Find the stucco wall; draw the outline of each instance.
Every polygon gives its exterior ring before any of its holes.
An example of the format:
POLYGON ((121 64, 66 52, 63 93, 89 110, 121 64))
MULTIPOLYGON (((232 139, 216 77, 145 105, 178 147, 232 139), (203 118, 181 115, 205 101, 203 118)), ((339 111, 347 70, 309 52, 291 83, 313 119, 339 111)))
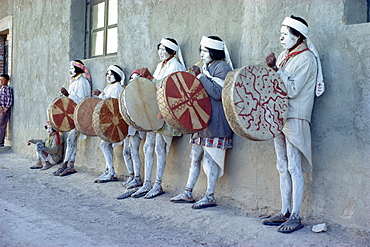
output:
MULTIPOLYGON (((370 52, 368 47, 370 36, 370 23, 351 25, 345 25, 344 5, 341 0, 330 1, 252 0, 239 1, 203 0, 156 0, 138 0, 134 1, 119 1, 119 50, 117 56, 83 60, 92 73, 94 88, 104 89, 105 81, 105 70, 111 63, 123 66, 127 78, 131 70, 145 66, 153 72, 158 61, 156 46, 162 37, 173 37, 180 43, 187 67, 199 61, 198 47, 202 35, 217 35, 226 41, 235 67, 263 63, 265 57, 271 52, 280 53, 282 49, 279 42, 280 25, 285 16, 293 14, 305 18, 309 24, 311 38, 320 52, 326 88, 324 95, 316 99, 312 120, 312 129, 314 172, 312 180, 306 179, 306 190, 302 208, 302 215, 319 217, 339 223, 345 226, 369 229, 370 174, 369 170, 370 150, 369 144, 370 96, 370 52)), ((71 35, 71 30, 79 30, 80 26, 69 22, 79 11, 71 11, 71 1, 22 0, 14 1, 8 0, 0 11, 0 19, 8 15, 13 15, 13 60, 12 69, 15 98, 12 127, 13 136, 12 147, 15 152, 30 154, 34 151, 25 145, 27 139, 44 135, 43 125, 46 119, 46 110, 50 101, 58 94, 58 90, 68 79, 68 64, 70 59, 80 59, 70 54, 80 55, 75 47, 80 45, 80 35, 71 35)), ((280 209, 280 196, 273 141, 257 142, 250 141, 234 135, 234 148, 227 152, 225 175, 217 182, 216 195, 218 202, 243 208, 247 211, 271 211, 280 209)), ((163 184, 168 191, 178 192, 185 186, 189 164, 189 135, 174 139, 168 159, 163 184)), ((104 159, 100 151, 98 138, 90 138, 79 143, 76 166, 84 166, 103 171, 104 159)), ((206 181, 202 172, 195 189, 198 198, 205 190, 206 181)), ((121 151, 118 147, 115 153, 120 176, 127 173, 120 155, 121 151)), ((117 183, 117 194, 122 190, 117 183)))

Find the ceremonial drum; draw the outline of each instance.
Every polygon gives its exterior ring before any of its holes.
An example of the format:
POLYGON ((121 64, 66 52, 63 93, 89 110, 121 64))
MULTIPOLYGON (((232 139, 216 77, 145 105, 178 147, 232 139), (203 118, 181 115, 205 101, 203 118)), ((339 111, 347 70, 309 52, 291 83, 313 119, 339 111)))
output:
POLYGON ((286 120, 288 111, 288 99, 286 89, 282 81, 276 72, 267 66, 259 65, 237 68, 227 74, 222 94, 223 107, 228 121, 233 131, 240 136, 248 139, 258 141, 267 140, 276 137, 282 130, 286 120))
POLYGON ((209 97, 201 82, 196 77, 189 73, 185 72, 175 72, 164 78, 160 87, 157 91, 157 96, 159 108, 163 117, 167 123, 175 129, 184 134, 191 134, 206 128, 210 119, 211 111, 211 105, 209 97))
POLYGON ((74 122, 76 127, 78 131, 86 135, 91 136, 96 136, 96 134, 93 127, 93 114, 95 107, 101 100, 100 98, 94 97, 90 97, 83 99, 80 103, 79 102, 75 108, 74 115, 74 122))
POLYGON ((97 136, 99 136, 101 139, 110 143, 115 143, 120 142, 124 140, 128 133, 128 126, 122 117, 119 111, 119 100, 114 98, 107 98, 109 99, 102 100, 96 105, 93 114, 93 128, 97 136))
POLYGON ((65 96, 60 96, 56 98, 55 98, 50 104, 48 108, 47 113, 50 123, 53 129, 54 129, 61 132, 67 132, 75 128, 74 119, 73 117, 76 104, 73 100, 65 96))
POLYGON ((131 81, 120 94, 119 107, 120 112, 123 118, 129 125, 138 130, 146 132, 153 131, 157 130, 163 127, 164 121, 163 119, 158 119, 156 114, 160 113, 157 100, 156 93, 156 88, 154 84, 147 79, 139 77, 131 81))

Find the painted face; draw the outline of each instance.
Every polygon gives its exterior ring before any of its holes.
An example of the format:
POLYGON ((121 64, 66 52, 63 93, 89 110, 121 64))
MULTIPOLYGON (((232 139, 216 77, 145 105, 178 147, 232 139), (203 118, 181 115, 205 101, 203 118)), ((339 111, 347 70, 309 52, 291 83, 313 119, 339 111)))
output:
POLYGON ((72 65, 70 65, 69 74, 70 72, 70 77, 72 78, 76 76, 76 74, 75 67, 72 65))
POLYGON ((108 83, 113 83, 117 81, 114 74, 113 74, 111 70, 108 70, 106 74, 106 79, 108 83))
POLYGON ((202 46, 201 47, 200 56, 203 63, 207 65, 213 61, 210 55, 209 51, 206 47, 202 46))
POLYGON ((170 56, 170 55, 166 50, 164 45, 163 47, 162 43, 159 47, 158 52, 159 57, 162 62, 168 60, 168 59, 170 56))
POLYGON ((49 134, 53 133, 53 130, 51 126, 47 126, 47 133, 49 134))
POLYGON ((286 26, 282 26, 281 29, 281 34, 280 39, 281 45, 282 45, 284 49, 289 49, 291 48, 297 43, 298 37, 295 36, 291 34, 288 27, 286 26))
POLYGON ((140 77, 140 74, 136 73, 133 73, 131 76, 131 80, 135 79, 136 78, 140 77))

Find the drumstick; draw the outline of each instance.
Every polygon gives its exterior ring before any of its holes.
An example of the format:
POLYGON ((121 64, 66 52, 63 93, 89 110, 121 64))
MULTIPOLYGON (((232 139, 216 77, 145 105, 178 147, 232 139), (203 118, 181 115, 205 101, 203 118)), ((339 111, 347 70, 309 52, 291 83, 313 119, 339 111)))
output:
MULTIPOLYGON (((202 60, 193 65, 196 66, 197 66, 201 64, 202 62, 202 60)), ((186 72, 190 72, 190 69, 186 71, 186 72)))

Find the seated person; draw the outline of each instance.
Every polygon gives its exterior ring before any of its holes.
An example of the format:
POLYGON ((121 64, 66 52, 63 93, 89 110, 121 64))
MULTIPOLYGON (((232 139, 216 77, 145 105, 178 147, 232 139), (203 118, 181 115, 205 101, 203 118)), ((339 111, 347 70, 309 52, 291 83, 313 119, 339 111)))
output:
POLYGON ((38 162, 33 166, 29 167, 32 169, 37 169, 46 170, 50 168, 54 165, 62 161, 63 155, 63 140, 60 136, 58 132, 52 128, 49 121, 47 121, 45 127, 48 134, 48 138, 44 140, 40 140, 34 139, 28 140, 28 146, 32 143, 36 145, 36 153, 38 158, 38 162), (43 167, 42 160, 45 164, 43 167))

